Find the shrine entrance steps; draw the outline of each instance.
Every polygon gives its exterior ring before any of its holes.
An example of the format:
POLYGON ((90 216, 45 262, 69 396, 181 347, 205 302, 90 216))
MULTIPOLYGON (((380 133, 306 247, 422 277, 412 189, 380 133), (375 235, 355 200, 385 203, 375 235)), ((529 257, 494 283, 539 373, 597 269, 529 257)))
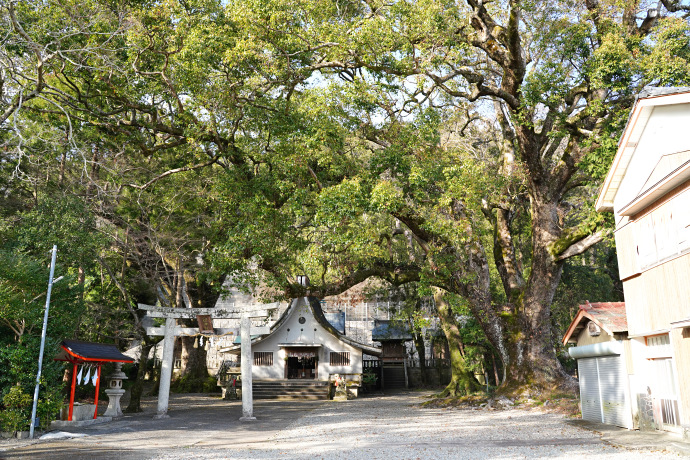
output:
POLYGON ((254 380, 252 384, 253 388, 253 399, 259 399, 296 400, 325 400, 329 398, 329 385, 326 381, 291 379, 289 380, 254 380))
POLYGON ((406 388, 405 371, 402 363, 386 363, 384 362, 382 371, 383 373, 383 387, 387 390, 398 390, 406 388))

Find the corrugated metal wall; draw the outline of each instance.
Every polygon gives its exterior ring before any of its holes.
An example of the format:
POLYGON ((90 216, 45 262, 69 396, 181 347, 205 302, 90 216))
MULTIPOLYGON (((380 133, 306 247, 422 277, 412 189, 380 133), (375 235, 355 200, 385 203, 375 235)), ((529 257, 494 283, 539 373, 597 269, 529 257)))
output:
POLYGON ((601 409, 601 403, 599 387, 599 383, 596 358, 583 358, 578 360, 578 371, 581 399, 582 419, 597 422, 602 422, 601 409))
POLYGON ((626 392, 627 383, 624 363, 621 356, 613 355, 578 359, 578 365, 582 412, 582 418, 586 420, 619 426, 632 429, 632 417, 630 401, 626 392))

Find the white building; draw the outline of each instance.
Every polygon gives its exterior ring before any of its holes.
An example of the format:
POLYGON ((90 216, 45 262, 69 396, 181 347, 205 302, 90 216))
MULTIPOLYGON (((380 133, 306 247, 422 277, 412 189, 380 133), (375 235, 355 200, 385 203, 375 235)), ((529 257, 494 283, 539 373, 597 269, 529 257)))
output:
MULTIPOLYGON (((301 379, 327 381, 334 374, 354 375, 363 373, 363 354, 380 356, 381 350, 373 346, 357 342, 345 336, 326 320, 319 299, 312 297, 304 297, 293 300, 277 321, 271 327, 269 335, 253 338, 252 345, 253 360, 252 373, 253 378, 261 380, 272 379, 301 379)), ((234 346, 219 350, 222 353, 239 354, 239 346, 234 346)))

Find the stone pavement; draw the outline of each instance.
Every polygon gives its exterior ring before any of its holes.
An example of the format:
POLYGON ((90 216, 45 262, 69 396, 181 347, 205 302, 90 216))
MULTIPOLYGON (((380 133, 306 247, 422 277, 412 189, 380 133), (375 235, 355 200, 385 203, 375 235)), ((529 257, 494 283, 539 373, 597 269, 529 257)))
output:
POLYGON ((642 432, 635 430, 630 430, 623 428, 578 419, 566 421, 567 423, 592 431, 601 435, 601 439, 612 445, 634 450, 665 450, 677 453, 684 456, 690 456, 690 443, 683 441, 680 436, 667 432, 642 432))
POLYGON ((678 458, 678 454, 663 451, 683 443, 668 434, 642 433, 579 421, 566 421, 559 415, 530 412, 517 409, 501 411, 441 409, 420 409, 424 393, 410 392, 400 394, 370 397, 339 403, 331 401, 255 401, 256 422, 240 423, 241 403, 203 395, 171 395, 170 419, 152 420, 155 409, 155 399, 146 400, 145 413, 128 416, 119 421, 70 430, 88 435, 80 438, 45 441, 16 440, 0 442, 0 459, 36 458, 41 459, 185 459, 228 458, 232 459, 319 458, 358 460, 410 458, 438 459, 533 458, 566 459, 581 457, 614 460, 633 458, 654 459, 678 458))

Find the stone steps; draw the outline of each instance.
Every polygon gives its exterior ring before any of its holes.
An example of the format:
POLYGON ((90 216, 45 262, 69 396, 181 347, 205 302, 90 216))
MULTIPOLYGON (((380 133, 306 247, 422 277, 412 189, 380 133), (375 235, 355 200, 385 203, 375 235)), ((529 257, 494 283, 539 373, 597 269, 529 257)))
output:
POLYGON ((404 369, 402 365, 398 366, 394 365, 384 365, 383 370, 383 385, 384 389, 401 389, 405 388, 405 373, 404 369))
POLYGON ((308 380, 255 380, 253 383, 253 399, 270 399, 289 400, 293 399, 308 400, 319 400, 328 399, 329 386, 327 382, 308 380))

